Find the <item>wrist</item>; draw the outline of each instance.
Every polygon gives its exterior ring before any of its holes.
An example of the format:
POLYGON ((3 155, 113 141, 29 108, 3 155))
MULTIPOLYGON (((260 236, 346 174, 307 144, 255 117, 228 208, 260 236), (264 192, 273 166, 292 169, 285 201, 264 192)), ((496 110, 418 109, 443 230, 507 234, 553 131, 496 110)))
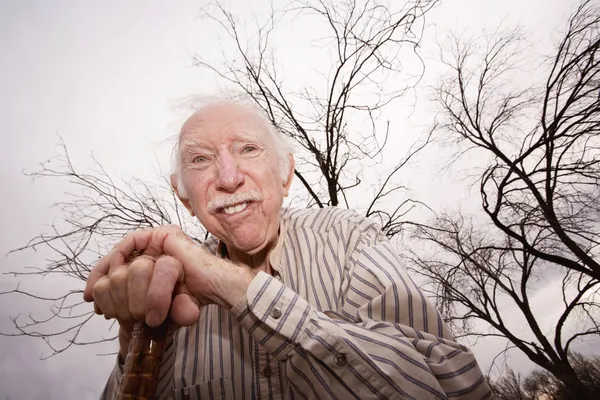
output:
POLYGON ((228 263, 230 268, 223 268, 215 284, 215 295, 217 303, 229 310, 236 304, 246 295, 249 286, 256 275, 248 268, 236 266, 228 263))

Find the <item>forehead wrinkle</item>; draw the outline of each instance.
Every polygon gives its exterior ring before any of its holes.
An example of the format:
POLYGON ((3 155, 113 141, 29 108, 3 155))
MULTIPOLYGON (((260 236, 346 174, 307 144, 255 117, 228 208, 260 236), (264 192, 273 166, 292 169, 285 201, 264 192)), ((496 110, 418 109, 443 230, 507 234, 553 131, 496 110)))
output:
POLYGON ((202 149, 206 148, 206 145, 205 145, 200 141, 196 139, 186 139, 180 143, 180 152, 184 153, 185 152, 193 151, 195 149, 202 149))
POLYGON ((253 142, 258 144, 264 148, 269 148, 273 146, 270 133, 267 127, 262 120, 256 118, 252 115, 243 115, 226 118, 216 118, 201 111, 188 119, 180 131, 180 153, 187 153, 199 149, 211 149, 217 145, 219 137, 225 137, 230 144, 237 144, 246 142, 253 142), (212 132, 212 134, 207 137, 205 136, 212 132), (217 143, 214 142, 216 138, 217 143))
MULTIPOLYGON (((230 142, 237 143, 257 142, 260 144, 266 145, 268 140, 262 135, 255 134, 252 130, 243 130, 232 134, 230 142)), ((180 147, 182 150, 198 148, 203 148, 205 149, 211 147, 210 145, 200 140, 192 138, 182 140, 180 147)))
POLYGON ((248 132, 244 132, 238 133, 233 134, 234 142, 257 142, 261 144, 266 144, 264 139, 262 136, 255 134, 254 135, 252 131, 248 132))

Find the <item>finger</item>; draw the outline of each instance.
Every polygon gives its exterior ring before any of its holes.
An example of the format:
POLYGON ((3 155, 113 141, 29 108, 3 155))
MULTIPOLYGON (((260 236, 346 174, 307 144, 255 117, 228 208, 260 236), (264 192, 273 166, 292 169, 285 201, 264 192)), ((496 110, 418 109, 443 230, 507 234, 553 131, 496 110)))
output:
POLYGON ((95 307, 100 310, 99 314, 104 314, 105 318, 114 318, 116 315, 110 294, 110 281, 107 276, 103 276, 98 280, 94 286, 92 291, 95 307))
POLYGON ((132 319, 131 313, 129 311, 128 297, 127 293, 128 277, 128 267, 123 266, 109 273, 109 292, 116 317, 118 319, 122 321, 127 321, 132 319))
POLYGON ((144 242, 145 237, 149 242, 149 235, 151 235, 151 229, 144 229, 127 234, 122 241, 118 245, 114 247, 110 253, 100 259, 89 275, 84 292, 84 300, 89 302, 93 300, 93 287, 100 278, 109 274, 110 270, 116 266, 127 265, 129 257, 136 249, 136 240, 139 242, 137 250, 143 251, 145 247, 144 242))
POLYGON ((94 300, 93 297, 93 288, 97 281, 103 276, 107 275, 109 270, 111 254, 108 255, 99 259, 96 265, 89 274, 86 284, 83 297, 86 302, 90 302, 94 300))
POLYGON ((158 258, 155 264, 146 300, 146 323, 150 326, 156 326, 163 322, 166 318, 170 307, 174 289, 177 282, 183 280, 183 268, 180 262, 176 258, 168 256, 163 256, 158 258))
POLYGON ((114 247, 110 253, 100 259, 89 275, 84 292, 84 300, 89 302, 93 300, 93 288, 98 280, 104 276, 108 275, 111 269, 119 266, 126 265, 131 255, 136 251, 143 251, 148 247, 148 243, 152 235, 153 229, 143 229, 127 234, 119 244, 114 247))
POLYGON ((179 326, 190 326, 197 322, 199 317, 199 306, 196 299, 188 294, 181 293, 183 294, 178 294, 173 298, 171 308, 169 314, 172 321, 179 326))
POLYGON ((157 229, 148 229, 137 230, 126 235, 121 242, 114 247, 111 255, 110 263, 114 265, 125 264, 133 253, 137 251, 142 252, 149 255, 158 257, 162 253, 148 248, 151 240, 157 229), (150 249, 154 251, 146 251, 150 249))
POLYGON ((146 299, 152 277, 155 261, 149 257, 141 256, 134 260, 129 267, 128 272, 129 276, 127 284, 127 289, 129 309, 130 312, 137 321, 144 321, 146 309, 146 299))
POLYGON ((169 228, 163 231, 153 239, 153 245, 156 247, 160 246, 162 253, 171 255, 179 260, 184 267, 192 266, 197 264, 199 257, 204 258, 208 252, 206 252, 203 246, 200 246, 182 231, 178 228, 169 228))
POLYGON ((195 259, 194 255, 189 251, 200 247, 192 240, 176 225, 170 225, 152 229, 152 228, 134 231, 126 236, 113 250, 113 254, 111 257, 111 263, 116 265, 125 263, 130 255, 136 251, 140 251, 149 256, 156 257, 166 254, 173 256, 183 261, 182 256, 189 263, 195 259))

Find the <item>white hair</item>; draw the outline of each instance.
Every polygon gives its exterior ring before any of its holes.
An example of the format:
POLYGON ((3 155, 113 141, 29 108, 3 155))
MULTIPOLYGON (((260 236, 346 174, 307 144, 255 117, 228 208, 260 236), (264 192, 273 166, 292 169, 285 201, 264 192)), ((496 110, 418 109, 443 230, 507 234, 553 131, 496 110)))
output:
MULTIPOLYGON (((277 156, 279 160, 279 170, 280 178, 285 182, 288 178, 291 166, 291 157, 294 152, 294 147, 290 140, 288 139, 275 128, 271 122, 266 116, 263 110, 259 108, 255 105, 246 101, 226 99, 218 99, 210 98, 210 101, 202 101, 202 105, 196 112, 206 107, 218 104, 222 104, 241 105, 251 110, 258 118, 264 122, 267 129, 273 140, 277 156)), ((172 152, 172 175, 175 179, 174 184, 179 196, 183 198, 187 198, 187 193, 183 183, 182 172, 181 147, 181 131, 177 136, 176 142, 172 152)))

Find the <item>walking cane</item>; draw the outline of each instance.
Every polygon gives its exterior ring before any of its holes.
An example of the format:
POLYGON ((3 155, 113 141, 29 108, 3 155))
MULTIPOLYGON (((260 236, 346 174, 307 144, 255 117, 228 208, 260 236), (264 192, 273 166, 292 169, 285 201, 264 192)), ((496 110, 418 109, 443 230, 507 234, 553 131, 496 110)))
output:
MULTIPOLYGON (((160 368, 166 345, 169 322, 166 321, 158 327, 153 328, 141 322, 136 322, 134 325, 127 355, 125 361, 122 380, 117 400, 155 400, 157 385, 159 380, 160 368)), ((130 262, 142 253, 138 251, 134 251, 129 258, 130 262)))
POLYGON ((161 363, 165 348, 168 328, 168 323, 166 322, 156 328, 152 328, 143 323, 137 322, 134 326, 125 362, 122 382, 119 391, 118 400, 155 400, 156 393, 160 370, 161 363))

